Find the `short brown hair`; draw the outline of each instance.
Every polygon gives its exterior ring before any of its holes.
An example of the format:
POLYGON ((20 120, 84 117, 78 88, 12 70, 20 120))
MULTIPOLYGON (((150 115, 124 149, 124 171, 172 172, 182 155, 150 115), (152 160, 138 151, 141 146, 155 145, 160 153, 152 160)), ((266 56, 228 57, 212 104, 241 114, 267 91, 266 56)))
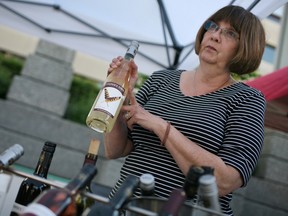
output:
MULTIPOLYGON (((239 6, 231 6, 231 5, 222 8, 216 12, 208 19, 217 23, 218 22, 223 21, 228 23, 238 32, 240 36, 239 41, 239 47, 237 53, 231 61, 229 68, 230 72, 240 74, 246 74, 255 71, 259 66, 261 62, 263 53, 266 45, 265 32, 261 22, 255 15, 250 12, 239 6)), ((201 43, 204 35, 206 31, 204 27, 204 22, 197 33, 195 47, 195 51, 197 55, 199 54, 201 43)))

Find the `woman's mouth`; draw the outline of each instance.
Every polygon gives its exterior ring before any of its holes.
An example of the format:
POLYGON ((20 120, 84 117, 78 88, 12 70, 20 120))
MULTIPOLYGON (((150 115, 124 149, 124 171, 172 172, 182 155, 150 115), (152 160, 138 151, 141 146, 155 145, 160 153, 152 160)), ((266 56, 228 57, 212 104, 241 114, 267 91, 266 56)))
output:
POLYGON ((206 49, 214 51, 217 51, 214 47, 210 46, 206 46, 206 49))

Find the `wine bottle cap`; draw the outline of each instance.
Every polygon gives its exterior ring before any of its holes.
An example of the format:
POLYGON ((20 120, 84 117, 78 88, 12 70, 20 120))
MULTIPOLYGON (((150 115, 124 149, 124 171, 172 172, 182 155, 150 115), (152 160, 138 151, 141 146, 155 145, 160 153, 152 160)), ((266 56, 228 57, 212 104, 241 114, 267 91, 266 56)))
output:
POLYGON ((126 53, 128 53, 132 55, 133 56, 135 56, 137 52, 139 47, 139 43, 137 41, 133 40, 133 42, 132 40, 128 48, 126 53))
POLYGON ((139 47, 139 42, 135 40, 134 40, 132 41, 131 42, 130 46, 132 46, 136 47, 137 50, 139 47))
POLYGON ((198 190, 199 195, 209 195, 218 194, 218 190, 216 182, 216 177, 210 174, 206 174, 202 176, 201 176, 199 180, 199 192, 198 190))
POLYGON ((145 190, 149 190, 154 188, 155 184, 155 179, 153 175, 148 173, 144 173, 146 174, 142 174, 140 177, 140 188, 145 190))
POLYGON ((16 155, 22 156, 24 153, 24 148, 19 144, 15 144, 9 149, 13 150, 16 155))
POLYGON ((204 169, 200 166, 191 166, 189 170, 188 171, 186 178, 186 182, 188 182, 197 183, 200 176, 204 174, 204 169))
POLYGON ((88 153, 96 155, 98 155, 98 153, 100 145, 100 141, 96 139, 92 139, 89 146, 88 153))
POLYGON ((55 147, 56 149, 57 144, 53 143, 49 141, 46 141, 43 147, 43 150, 46 151, 53 153, 55 152, 55 147))
POLYGON ((24 154, 24 150, 22 146, 19 144, 14 144, 14 145, 10 147, 2 153, 0 155, 0 167, 4 166, 3 167, 11 165, 11 164, 17 160, 24 154))

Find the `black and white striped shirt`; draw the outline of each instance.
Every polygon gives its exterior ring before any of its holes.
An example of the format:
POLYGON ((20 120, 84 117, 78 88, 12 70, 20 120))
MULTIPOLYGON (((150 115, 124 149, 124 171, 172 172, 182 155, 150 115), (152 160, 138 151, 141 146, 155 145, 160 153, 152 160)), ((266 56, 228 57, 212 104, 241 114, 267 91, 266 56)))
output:
MULTIPOLYGON (((151 113, 159 116, 172 124, 177 129, 188 138, 195 142, 208 151, 219 156, 226 164, 232 166, 238 170, 243 178, 244 186, 246 185, 257 163, 262 147, 264 135, 264 124, 265 100, 263 95, 259 91, 248 86, 240 82, 214 92, 205 95, 197 96, 184 96, 179 87, 182 70, 165 70, 154 72, 138 92, 136 96, 138 103, 151 113)), ((128 174, 139 176, 144 173, 150 173, 154 175, 156 180, 155 191, 157 196, 167 198, 173 189, 183 187, 185 177, 172 157, 165 147, 160 145, 160 139, 153 133, 144 129, 136 124, 129 135, 134 144, 134 149, 127 157, 120 173, 121 176, 112 192, 112 195, 121 184, 128 174)), ((232 216, 232 211, 229 204, 232 198, 232 193, 220 198, 221 207, 224 213, 232 216)), ((136 195, 140 195, 138 190, 136 195)))

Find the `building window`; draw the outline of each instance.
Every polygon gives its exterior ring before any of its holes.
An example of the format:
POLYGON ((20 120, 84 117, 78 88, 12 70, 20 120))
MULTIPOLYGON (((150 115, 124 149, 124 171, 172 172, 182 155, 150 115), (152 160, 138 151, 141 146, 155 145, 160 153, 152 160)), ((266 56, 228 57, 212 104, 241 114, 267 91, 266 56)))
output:
POLYGON ((273 64, 274 64, 275 57, 276 53, 275 47, 271 46, 267 44, 264 51, 263 57, 262 59, 267 62, 273 64))

